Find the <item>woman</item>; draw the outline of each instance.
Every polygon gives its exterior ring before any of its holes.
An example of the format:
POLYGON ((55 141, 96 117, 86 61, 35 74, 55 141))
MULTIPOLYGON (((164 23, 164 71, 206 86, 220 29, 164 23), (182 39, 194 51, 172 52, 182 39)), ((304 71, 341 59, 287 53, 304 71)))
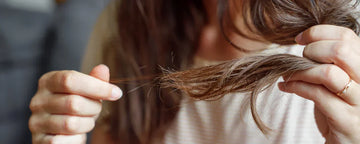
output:
POLYGON ((118 101, 122 94, 120 89, 109 83, 109 69, 103 65, 95 66, 88 75, 72 71, 58 71, 45 74, 39 81, 39 90, 32 100, 30 107, 33 113, 28 124, 33 134, 33 143, 59 142, 66 143, 83 143, 86 139, 85 134, 93 129, 101 109, 101 100, 117 101, 106 105, 93 133, 93 143, 325 143, 357 143, 360 139, 359 81, 360 81, 359 64, 360 53, 357 48, 360 44, 360 38, 350 29, 332 25, 313 25, 327 23, 354 28, 358 25, 349 13, 348 0, 284 1, 280 0, 270 1, 254 0, 232 1, 204 1, 198 0, 186 1, 124 0, 110 7, 100 19, 89 46, 89 50, 85 59, 85 71, 97 64, 104 62, 110 67, 112 78, 130 80, 119 85, 126 94, 118 101), (159 89, 159 81, 151 79, 163 72, 159 66, 169 69, 182 70, 212 64, 225 60, 243 57, 252 53, 285 53, 301 55, 302 49, 298 46, 288 46, 281 48, 272 48, 271 42, 290 45, 297 34, 296 43, 306 46, 303 53, 304 57, 324 64, 286 77, 286 82, 280 82, 278 88, 274 85, 260 94, 258 105, 259 117, 273 130, 268 133, 257 128, 257 124, 251 117, 247 107, 247 96, 243 93, 229 94, 223 98, 212 102, 195 101, 169 89, 159 89), (335 15, 340 19, 331 20, 335 15))

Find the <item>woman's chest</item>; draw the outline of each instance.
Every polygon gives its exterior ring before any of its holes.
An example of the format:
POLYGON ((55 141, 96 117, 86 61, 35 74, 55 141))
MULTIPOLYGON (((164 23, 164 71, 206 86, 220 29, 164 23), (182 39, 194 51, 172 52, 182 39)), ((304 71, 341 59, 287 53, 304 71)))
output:
POLYGON ((321 135, 317 129, 313 112, 314 107, 312 102, 305 100, 294 95, 281 93, 277 88, 272 87, 268 90, 263 92, 259 98, 257 105, 259 115, 266 125, 273 129, 270 135, 266 136, 258 129, 252 117, 250 110, 248 97, 243 94, 234 94, 228 95, 221 99, 216 101, 197 101, 187 100, 183 101, 181 108, 176 119, 171 127, 168 131, 165 138, 165 143, 169 143, 174 144, 178 143, 199 144, 207 144, 224 143, 228 144, 237 143, 247 144, 266 143, 282 144, 291 143, 299 143, 314 144, 323 142, 321 135))

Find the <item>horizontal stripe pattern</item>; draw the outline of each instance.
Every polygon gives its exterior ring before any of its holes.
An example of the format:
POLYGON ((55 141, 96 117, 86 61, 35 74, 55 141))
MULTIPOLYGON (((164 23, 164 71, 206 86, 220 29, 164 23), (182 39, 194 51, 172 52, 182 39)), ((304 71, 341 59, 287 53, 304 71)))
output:
MULTIPOLYGON (((171 144, 238 144, 302 144, 314 144, 325 143, 316 125, 314 115, 314 106, 313 102, 302 98, 294 94, 289 94, 281 92, 274 83, 274 85, 260 94, 257 105, 259 114, 262 120, 273 130, 270 135, 266 136, 258 129, 251 115, 249 107, 249 96, 244 93, 229 94, 217 101, 196 101, 189 99, 183 100, 181 108, 175 121, 165 136, 164 143, 171 144)), ((301 55, 303 48, 299 46, 295 46, 278 49, 273 49, 265 51, 265 53, 285 53, 301 55)), ((216 63, 195 58, 196 63, 195 67, 216 63)))

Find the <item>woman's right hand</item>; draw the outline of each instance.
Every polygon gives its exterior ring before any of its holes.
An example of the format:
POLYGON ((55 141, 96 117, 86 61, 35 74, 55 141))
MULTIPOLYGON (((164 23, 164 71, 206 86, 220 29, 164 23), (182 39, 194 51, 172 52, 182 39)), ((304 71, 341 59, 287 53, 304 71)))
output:
POLYGON ((74 71, 60 71, 50 72, 42 76, 39 81, 38 91, 32 99, 30 104, 30 108, 32 112, 29 122, 29 127, 32 133, 32 140, 34 144, 51 143, 64 143, 68 144, 73 143, 86 143, 86 133, 92 130, 95 125, 95 121, 101 110, 102 105, 100 100, 107 100, 114 101, 118 99, 122 96, 122 91, 116 86, 108 83, 110 75, 108 67, 104 65, 99 65, 93 69, 89 75, 84 74, 74 71))

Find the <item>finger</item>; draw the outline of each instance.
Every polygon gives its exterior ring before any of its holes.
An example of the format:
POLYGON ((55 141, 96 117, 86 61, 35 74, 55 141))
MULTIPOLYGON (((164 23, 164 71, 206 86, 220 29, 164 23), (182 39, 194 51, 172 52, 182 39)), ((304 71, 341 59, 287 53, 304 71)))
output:
POLYGON ((74 71, 58 71, 56 72, 52 72, 45 75, 40 79, 39 83, 39 87, 45 87, 51 91, 55 93, 64 93, 80 95, 94 99, 109 100, 115 100, 119 99, 122 95, 122 91, 116 86, 103 81, 88 75, 84 74, 74 71))
POLYGON ((304 82, 298 81, 294 81, 290 82, 284 83, 279 83, 279 89, 285 92, 292 93, 294 93, 304 98, 314 101, 315 104, 318 109, 327 117, 333 120, 335 120, 339 122, 346 122, 346 119, 349 119, 348 115, 345 116, 344 113, 347 112, 350 106, 334 94, 326 89, 326 88, 320 85, 312 84, 304 82))
POLYGON ((80 134, 78 135, 44 135, 34 142, 35 143, 54 144, 52 143, 61 144, 85 144, 86 142, 86 135, 84 134, 80 134))
POLYGON ((89 117, 94 116, 100 113, 102 106, 101 102, 98 100, 96 100, 84 97, 78 95, 56 94, 50 94, 50 96, 41 96, 37 95, 33 97, 29 106, 32 112, 46 112, 52 114, 66 115, 83 116, 87 116, 89 117))
MULTIPOLYGON (((344 71, 340 68, 334 65, 328 64, 324 64, 304 71, 298 72, 295 73, 290 76, 288 76, 284 77, 284 78, 286 82, 295 81, 301 81, 325 86, 328 90, 334 94, 341 92, 348 83, 350 79, 346 72, 344 71)), ((338 96, 348 103, 352 105, 356 105, 360 104, 360 90, 356 88, 360 87, 358 84, 354 83, 348 90, 344 95, 338 96)))
POLYGON ((53 114, 66 115, 81 116, 85 116, 89 117, 94 116, 100 113, 102 106, 101 102, 100 101, 87 98, 77 95, 70 95, 58 94, 48 98, 48 102, 44 105, 44 109, 49 113, 53 114))
POLYGON ((360 41, 340 41, 327 40, 323 41, 318 41, 310 44, 306 46, 303 53, 304 57, 323 63, 332 63, 340 67, 346 71, 354 80, 359 82, 360 80, 360 73, 359 75, 360 67, 360 61, 359 63, 360 55, 360 49, 354 46, 360 45, 360 41))
POLYGON ((307 70, 306 70, 293 73, 292 75, 284 76, 284 80, 287 82, 294 81, 302 81, 315 84, 319 84, 323 85, 331 91, 331 92, 336 93, 342 90, 346 84, 349 80, 350 79, 346 72, 345 72, 340 68, 337 66, 330 64, 323 64, 307 70))
POLYGON ((324 114, 320 113, 322 112, 320 111, 319 110, 315 105, 314 111, 314 115, 317 126, 323 137, 327 137, 326 136, 329 132, 330 131, 327 118, 324 114))
POLYGON ((351 29, 343 27, 331 25, 316 25, 306 30, 298 35, 295 40, 296 40, 297 43, 302 45, 306 45, 313 42, 317 41, 326 40, 348 40, 356 38, 358 38, 358 37, 351 29))
POLYGON ((89 75, 90 75, 103 81, 108 82, 109 82, 110 76, 109 69, 106 65, 100 64, 102 65, 99 65, 93 68, 89 75))
POLYGON ((77 134, 81 134, 86 133, 90 131, 94 128, 95 123, 95 119, 92 117, 82 117, 63 115, 54 115, 42 114, 38 114, 36 115, 32 115, 30 118, 29 123, 29 127, 32 132, 44 133, 51 134, 70 135, 77 134))
POLYGON ((346 100, 349 104, 354 105, 360 105, 360 94, 359 89, 360 91, 360 85, 357 83, 353 81, 349 81, 345 86, 344 84, 344 88, 341 91, 337 92, 341 94, 338 94, 338 96, 346 100), (348 88, 345 87, 349 86, 348 87, 348 88), (345 93, 342 93, 343 92, 345 93))

